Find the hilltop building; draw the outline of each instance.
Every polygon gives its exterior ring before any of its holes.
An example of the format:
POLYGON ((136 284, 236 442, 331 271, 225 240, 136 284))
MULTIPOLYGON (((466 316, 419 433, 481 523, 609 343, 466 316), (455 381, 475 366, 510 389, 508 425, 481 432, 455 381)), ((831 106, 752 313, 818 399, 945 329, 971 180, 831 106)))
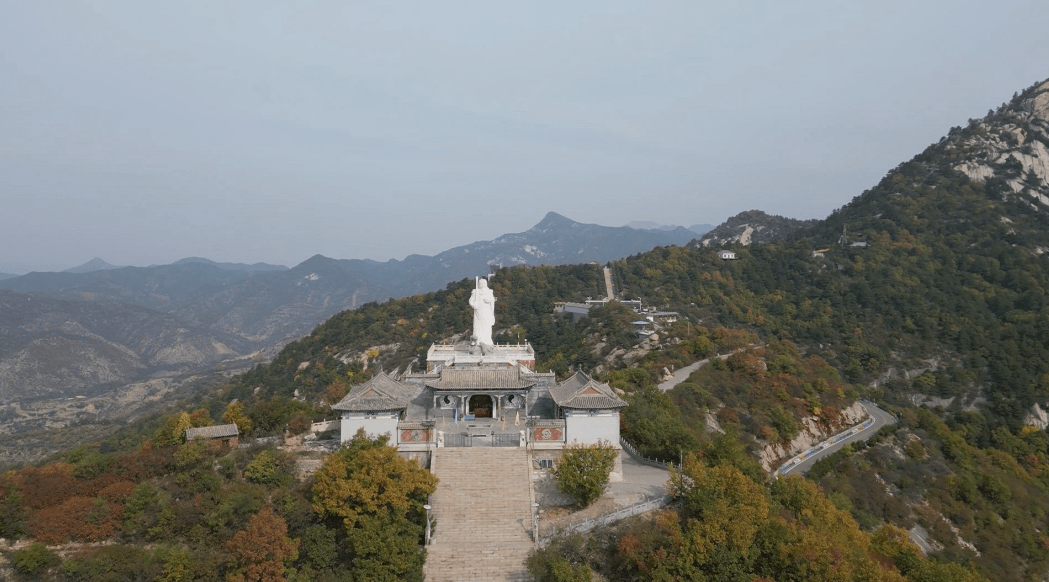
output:
MULTIPOLYGON (((608 386, 581 372, 559 383, 552 372, 536 372, 534 350, 530 344, 488 344, 483 341, 491 336, 489 327, 495 318, 475 316, 473 341, 454 344, 433 344, 428 351, 425 371, 392 376, 381 372, 366 382, 355 387, 333 408, 341 415, 341 439, 347 441, 362 428, 368 435, 389 434, 391 443, 405 456, 427 465, 434 449, 444 447, 528 447, 535 463, 545 465, 556 459, 567 443, 591 444, 606 442, 619 449, 619 412, 628 405, 608 386)), ((612 479, 621 479, 621 462, 617 461, 612 479)))

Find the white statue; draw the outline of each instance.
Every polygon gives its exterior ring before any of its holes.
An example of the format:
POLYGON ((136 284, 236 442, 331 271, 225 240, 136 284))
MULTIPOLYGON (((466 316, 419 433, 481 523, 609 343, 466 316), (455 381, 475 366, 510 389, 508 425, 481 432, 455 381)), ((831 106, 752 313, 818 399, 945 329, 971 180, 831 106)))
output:
POLYGON ((496 300, 492 291, 488 287, 486 278, 479 278, 469 300, 469 306, 474 309, 473 328, 473 339, 476 344, 489 347, 493 345, 492 331, 495 321, 494 308, 496 300))

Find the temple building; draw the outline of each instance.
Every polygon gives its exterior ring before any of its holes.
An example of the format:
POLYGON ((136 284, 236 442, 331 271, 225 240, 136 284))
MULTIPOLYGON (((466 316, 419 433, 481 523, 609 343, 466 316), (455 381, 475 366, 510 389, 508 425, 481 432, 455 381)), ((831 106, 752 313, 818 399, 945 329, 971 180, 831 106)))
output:
MULTIPOLYGON (((402 455, 427 465, 434 447, 528 447, 536 465, 548 466, 567 444, 608 443, 619 451, 619 413, 627 404, 606 384, 598 382, 581 371, 559 383, 552 372, 535 372, 535 352, 530 344, 492 344, 490 327, 494 320, 492 315, 478 319, 476 306, 473 341, 456 344, 433 344, 428 352, 425 371, 392 376, 380 372, 366 382, 356 386, 333 408, 341 415, 341 439, 347 441, 362 428, 369 435, 387 434, 402 455)), ((621 461, 617 461, 611 479, 621 479, 621 461)), ((490 302, 495 302, 486 286, 475 291, 488 292, 490 302)))

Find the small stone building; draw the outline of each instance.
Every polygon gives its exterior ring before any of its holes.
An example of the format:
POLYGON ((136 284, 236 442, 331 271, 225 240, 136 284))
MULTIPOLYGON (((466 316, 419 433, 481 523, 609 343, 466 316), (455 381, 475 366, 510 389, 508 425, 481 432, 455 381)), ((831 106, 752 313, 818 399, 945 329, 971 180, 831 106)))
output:
POLYGON ((205 427, 191 428, 186 430, 185 437, 187 442, 202 439, 213 441, 232 448, 237 448, 239 444, 239 431, 235 422, 230 424, 209 426, 205 427))

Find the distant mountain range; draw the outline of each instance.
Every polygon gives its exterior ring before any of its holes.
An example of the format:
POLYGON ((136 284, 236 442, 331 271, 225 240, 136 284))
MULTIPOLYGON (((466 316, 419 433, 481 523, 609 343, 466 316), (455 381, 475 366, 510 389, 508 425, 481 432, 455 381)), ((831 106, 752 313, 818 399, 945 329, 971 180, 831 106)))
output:
POLYGON ((281 271, 289 270, 287 266, 281 265, 274 265, 260 262, 252 264, 223 262, 223 263, 216 262, 205 258, 195 257, 188 257, 172 263, 173 265, 188 264, 204 264, 211 265, 226 270, 258 272, 281 271))
POLYGON ((62 272, 69 273, 75 273, 79 274, 105 270, 112 270, 122 268, 111 264, 98 257, 96 257, 91 260, 79 266, 68 269, 62 272))
MULTIPOLYGON (((651 230, 671 231, 681 227, 674 225, 664 225, 650 221, 633 221, 626 224, 627 227, 636 229, 651 230)), ((698 235, 702 235, 714 228, 714 225, 706 224, 695 224, 686 228, 698 235)))
POLYGON ((0 402, 89 393, 163 372, 188 371, 243 357, 260 350, 272 350, 303 335, 334 314, 366 303, 441 289, 450 282, 485 273, 497 266, 606 262, 662 246, 686 244, 698 236, 693 231, 678 227, 671 230, 644 230, 579 223, 552 212, 530 230, 455 248, 433 256, 411 255, 400 261, 342 260, 317 255, 290 269, 282 265, 221 263, 193 256, 171 264, 146 267, 116 267, 99 258, 64 272, 31 273, 2 280, 0 300, 0 402))

